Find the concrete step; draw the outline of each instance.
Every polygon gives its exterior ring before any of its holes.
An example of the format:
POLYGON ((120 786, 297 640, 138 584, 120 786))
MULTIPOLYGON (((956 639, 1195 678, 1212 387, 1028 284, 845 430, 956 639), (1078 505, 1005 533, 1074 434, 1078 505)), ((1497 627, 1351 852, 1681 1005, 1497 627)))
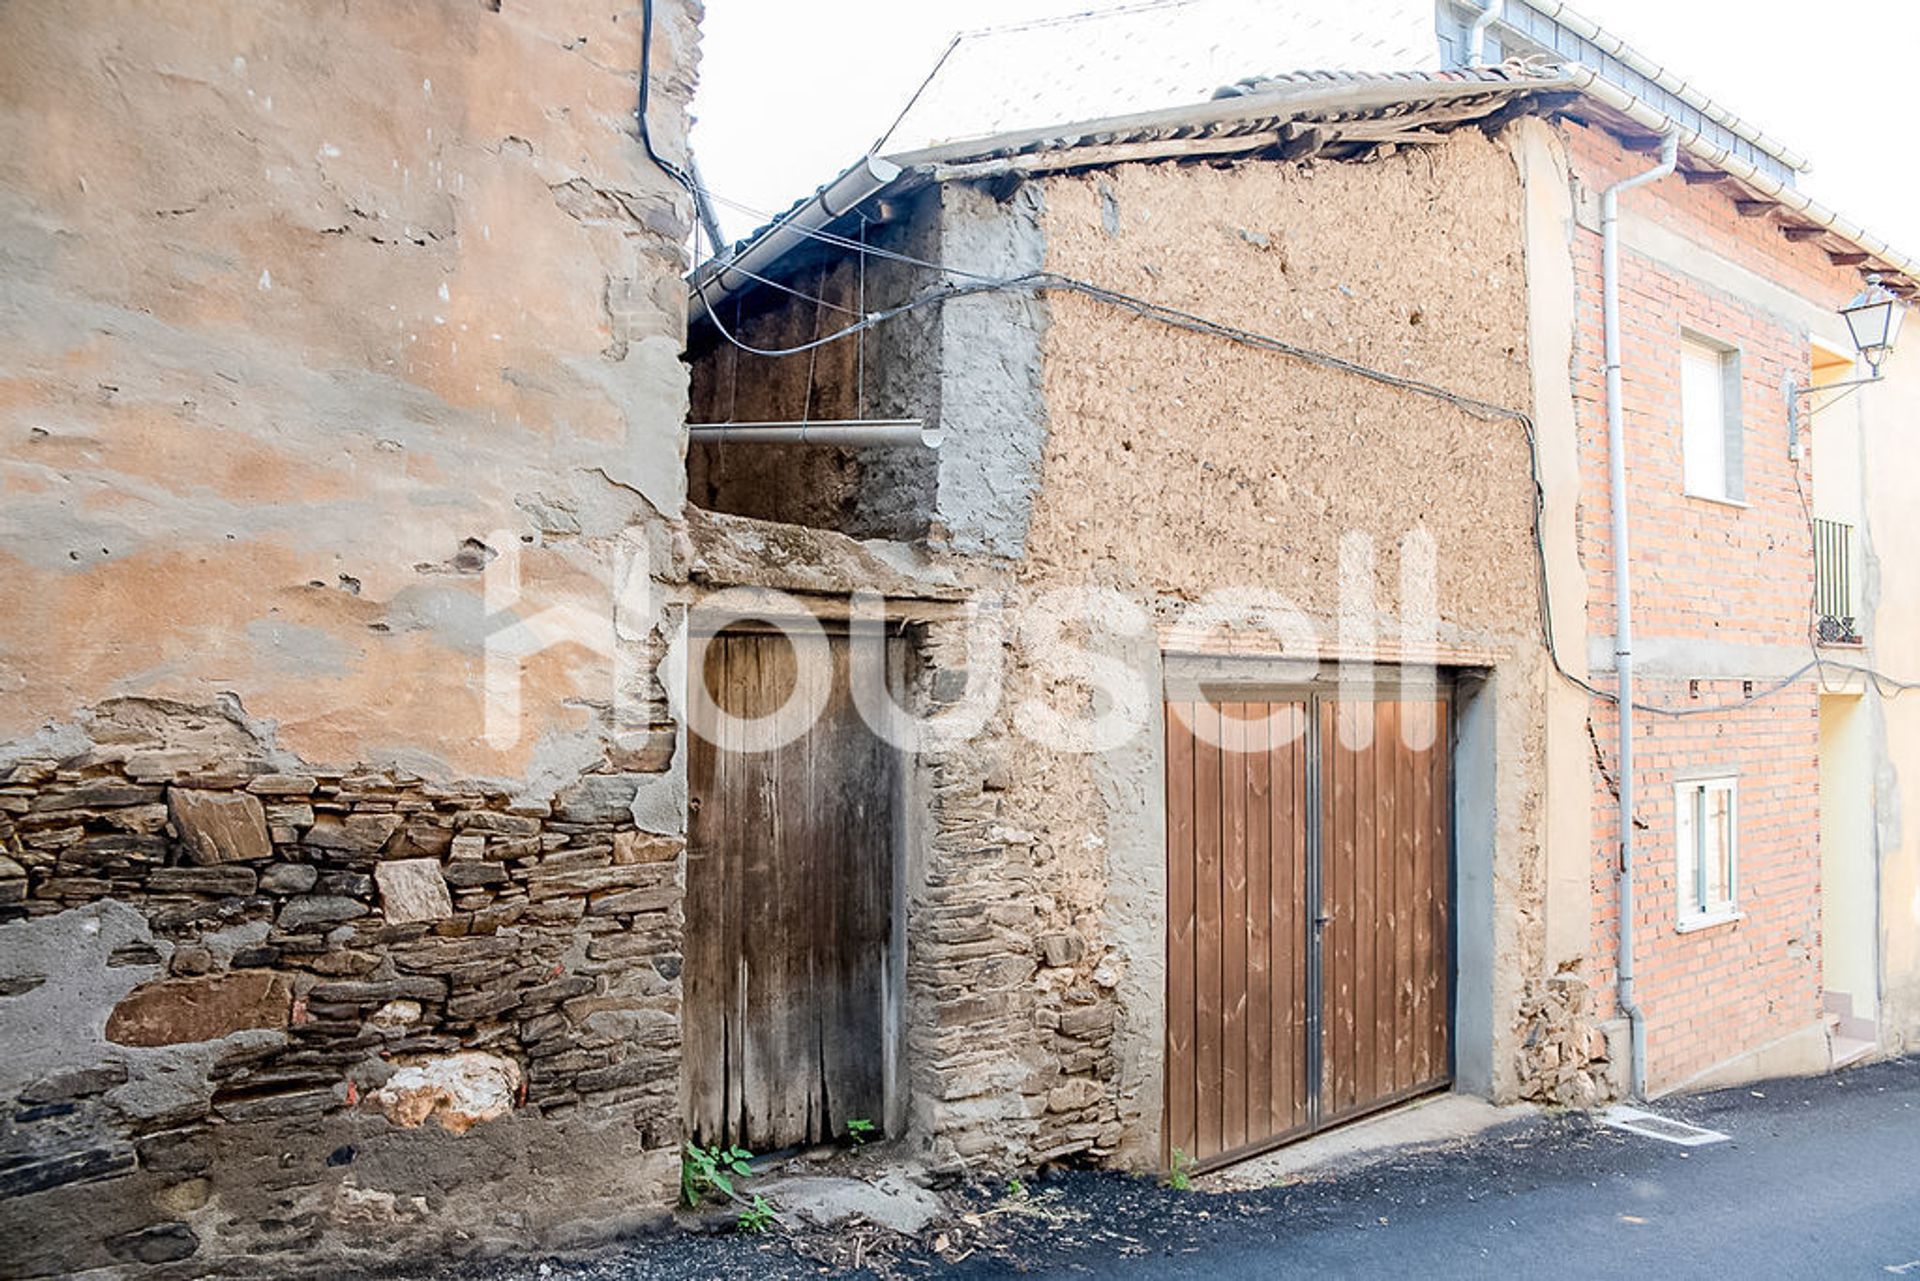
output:
POLYGON ((1838 1069, 1863 1060, 1874 1054, 1879 1048, 1873 1041, 1855 1039, 1835 1035, 1830 1040, 1832 1069, 1838 1069))

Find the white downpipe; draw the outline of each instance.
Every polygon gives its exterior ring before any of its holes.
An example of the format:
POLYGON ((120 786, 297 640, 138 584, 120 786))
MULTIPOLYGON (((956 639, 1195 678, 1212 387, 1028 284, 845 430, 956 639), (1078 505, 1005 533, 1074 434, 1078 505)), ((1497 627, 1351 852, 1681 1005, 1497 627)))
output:
POLYGON ((1622 392, 1618 281, 1618 197, 1625 192, 1672 174, 1677 162, 1678 135, 1669 131, 1664 138, 1658 166, 1620 181, 1602 192, 1601 224, 1603 241, 1602 289, 1612 555, 1615 590, 1615 664, 1617 679, 1619 738, 1618 754, 1619 848, 1617 1000, 1630 1026, 1630 1095, 1637 1099, 1646 1097, 1646 1038, 1644 1017, 1634 998, 1634 895, 1633 820, 1634 808, 1632 626, 1626 452, 1622 392))
POLYGON ((1475 18, 1468 30, 1464 62, 1467 67, 1480 67, 1485 65, 1485 32, 1500 14, 1504 6, 1504 0, 1484 0, 1485 7, 1475 18))
POLYGON ((748 422, 689 425, 690 441, 733 445, 771 443, 938 448, 943 438, 942 428, 927 426, 919 419, 891 419, 887 420, 824 420, 805 422, 748 422))

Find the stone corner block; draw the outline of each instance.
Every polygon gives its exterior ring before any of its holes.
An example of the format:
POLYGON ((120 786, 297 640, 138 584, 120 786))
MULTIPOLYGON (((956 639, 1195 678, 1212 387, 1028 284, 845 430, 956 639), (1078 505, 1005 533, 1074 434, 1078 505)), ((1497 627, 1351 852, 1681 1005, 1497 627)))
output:
POLYGON ((375 866, 374 873, 381 899, 382 913, 389 924, 436 921, 450 918, 453 914, 451 898, 439 861, 432 858, 387 860, 375 866))
POLYGON ((272 854, 264 808, 257 797, 245 792, 213 791, 175 787, 168 789, 168 813, 188 856, 194 863, 205 866, 223 863, 266 859, 272 854))

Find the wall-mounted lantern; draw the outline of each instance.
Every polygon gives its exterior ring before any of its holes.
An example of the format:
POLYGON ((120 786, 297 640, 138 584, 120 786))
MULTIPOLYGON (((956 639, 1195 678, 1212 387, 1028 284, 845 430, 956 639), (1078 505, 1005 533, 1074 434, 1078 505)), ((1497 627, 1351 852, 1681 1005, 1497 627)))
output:
POLYGON ((1862 386, 1880 381, 1882 365, 1896 342, 1906 308, 1904 303, 1874 275, 1869 275, 1862 291, 1838 311, 1846 322, 1853 342, 1860 356, 1866 360, 1870 371, 1869 377, 1825 383, 1817 386, 1795 384, 1790 375, 1786 381, 1789 413, 1788 450, 1790 459, 1800 460, 1800 399, 1813 393, 1862 386))
POLYGON ((1868 363, 1873 376, 1877 379, 1882 364, 1896 342, 1906 306, 1875 276, 1868 276, 1865 289, 1839 311, 1847 323, 1855 346, 1868 363))

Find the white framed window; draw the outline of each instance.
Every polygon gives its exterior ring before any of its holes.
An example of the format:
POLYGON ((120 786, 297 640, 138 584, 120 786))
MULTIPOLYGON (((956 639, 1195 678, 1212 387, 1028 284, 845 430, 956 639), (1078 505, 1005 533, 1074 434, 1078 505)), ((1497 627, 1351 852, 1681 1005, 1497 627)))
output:
POLYGON ((1678 924, 1682 931, 1736 918, 1738 914, 1737 901, 1738 860, 1737 783, 1731 776, 1686 780, 1675 785, 1678 924))
POLYGON ((1709 339, 1683 334, 1680 353, 1680 380, 1683 458, 1683 487, 1687 495, 1723 502, 1744 502, 1744 458, 1740 403, 1739 351, 1709 339))

